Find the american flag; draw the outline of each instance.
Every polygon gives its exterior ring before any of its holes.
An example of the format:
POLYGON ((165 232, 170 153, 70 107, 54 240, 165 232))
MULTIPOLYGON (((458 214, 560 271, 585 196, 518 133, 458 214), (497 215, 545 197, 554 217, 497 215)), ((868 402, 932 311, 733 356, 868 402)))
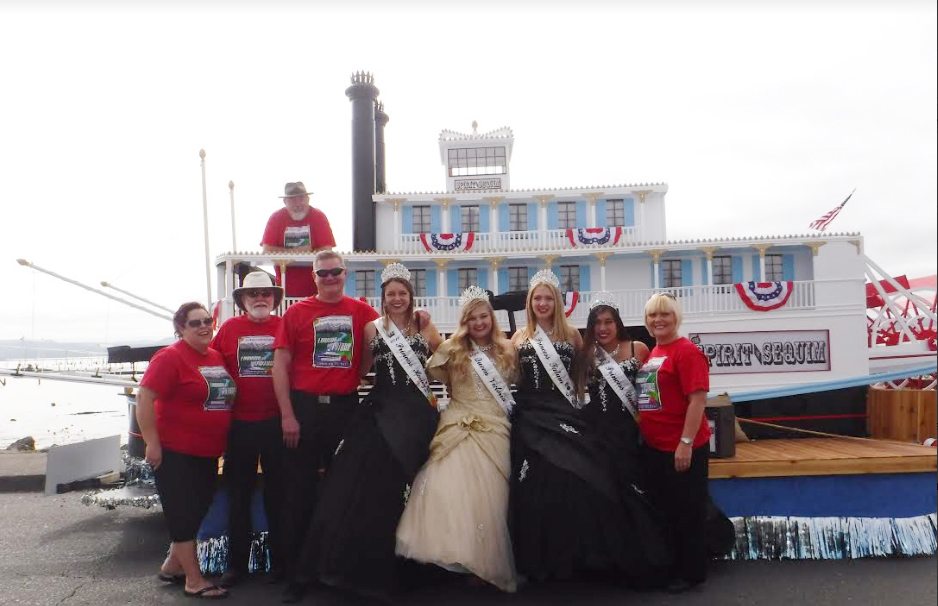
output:
POLYGON ((830 211, 811 223, 808 227, 823 232, 839 213, 852 196, 855 191, 855 188, 847 197, 844 201, 830 211))

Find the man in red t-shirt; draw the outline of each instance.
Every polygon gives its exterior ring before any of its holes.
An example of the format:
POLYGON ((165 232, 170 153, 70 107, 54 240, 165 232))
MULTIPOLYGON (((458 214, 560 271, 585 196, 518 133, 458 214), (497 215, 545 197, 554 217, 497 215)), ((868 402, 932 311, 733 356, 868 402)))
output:
POLYGON ((318 294, 290 306, 284 314, 274 345, 273 383, 280 410, 283 441, 287 448, 287 469, 290 479, 286 489, 284 531, 287 572, 292 581, 284 595, 284 601, 298 601, 302 596, 306 580, 296 565, 315 505, 317 484, 337 449, 351 414, 358 404, 357 390, 362 372, 361 365, 365 325, 378 317, 378 313, 367 304, 344 295, 346 272, 341 256, 331 251, 321 251, 315 256, 314 267, 318 294))
POLYGON ((272 314, 283 298, 283 289, 274 285, 269 275, 262 271, 253 271, 245 277, 241 286, 232 291, 234 302, 243 315, 234 316, 223 324, 212 342, 212 347, 222 354, 227 371, 235 380, 237 392, 224 462, 224 479, 229 495, 229 548, 228 567, 221 579, 221 587, 233 587, 248 570, 251 536, 250 504, 260 460, 264 475, 263 497, 268 525, 268 541, 271 557, 271 573, 275 576, 282 573, 282 497, 285 480, 283 444, 279 408, 274 391, 271 375, 273 365, 274 341, 282 319, 272 314))
MULTIPOLYGON (((324 213, 310 206, 309 201, 309 194, 302 182, 286 183, 283 198, 285 207, 273 213, 268 220, 261 243, 264 253, 290 252, 295 253, 305 253, 314 252, 335 246, 335 240, 328 219, 324 213)), ((286 276, 280 276, 280 267, 276 268, 278 283, 285 285, 286 297, 306 297, 316 294, 316 286, 308 265, 291 264, 287 267, 286 276)))

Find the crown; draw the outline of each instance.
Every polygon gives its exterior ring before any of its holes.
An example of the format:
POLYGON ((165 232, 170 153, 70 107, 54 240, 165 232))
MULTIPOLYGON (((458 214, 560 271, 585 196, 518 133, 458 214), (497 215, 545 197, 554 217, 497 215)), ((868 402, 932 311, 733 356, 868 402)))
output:
POLYGON ((458 300, 459 306, 463 307, 476 300, 481 300, 489 302, 489 298, 487 292, 478 286, 473 284, 463 291, 458 300))
POLYGON ((392 279, 401 279, 410 282, 411 278, 411 273, 405 266, 399 263, 391 263, 385 267, 381 274, 381 284, 384 284, 392 279))
POLYGON ((590 311, 599 306, 607 306, 619 311, 618 304, 612 297, 610 292, 597 292, 593 297, 589 307, 590 311))
POLYGON ((529 283, 529 289, 532 289, 539 284, 544 283, 549 284, 558 289, 559 289, 560 283, 558 277, 549 269, 543 269, 534 274, 529 283))

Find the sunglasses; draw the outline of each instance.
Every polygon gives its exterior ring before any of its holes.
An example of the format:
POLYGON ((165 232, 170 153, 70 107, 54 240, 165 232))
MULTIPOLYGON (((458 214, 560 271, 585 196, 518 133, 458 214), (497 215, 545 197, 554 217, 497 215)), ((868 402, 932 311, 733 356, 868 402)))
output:
POLYGON ((269 290, 250 290, 246 291, 246 295, 253 298, 262 298, 273 297, 274 295, 273 291, 269 290))
POLYGON ((329 269, 320 269, 315 271, 315 273, 318 277, 323 278, 329 276, 336 277, 342 274, 346 269, 342 267, 336 267, 329 269))
POLYGON ((191 328, 208 327, 214 323, 211 317, 207 318, 188 320, 186 323, 187 326, 191 328))

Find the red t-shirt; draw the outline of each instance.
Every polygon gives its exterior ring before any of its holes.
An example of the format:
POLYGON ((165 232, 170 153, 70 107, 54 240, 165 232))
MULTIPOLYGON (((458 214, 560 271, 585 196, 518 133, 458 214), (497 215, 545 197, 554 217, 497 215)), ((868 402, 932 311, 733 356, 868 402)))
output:
MULTIPOLYGON (((309 211, 303 219, 296 221, 291 218, 286 208, 282 208, 271 215, 266 226, 261 243, 261 245, 289 248, 309 246, 315 249, 335 246, 335 240, 328 220, 325 214, 318 209, 310 207, 309 211)), ((312 273, 312 265, 287 265, 285 295, 289 297, 307 297, 317 293, 312 273)), ((276 266, 277 282, 282 285, 279 267, 276 266)))
MULTIPOLYGON (((709 366, 705 355, 687 338, 682 337, 665 345, 656 345, 636 377, 636 388, 639 395, 640 430, 647 444, 655 449, 672 452, 676 450, 683 430, 690 394, 697 391, 709 391, 709 366)), ((696 448, 708 442, 710 435, 710 429, 703 414, 692 447, 696 448)))
POLYGON ((156 393, 155 405, 156 423, 161 446, 170 450, 189 455, 205 457, 218 457, 224 452, 231 418, 231 410, 236 394, 235 384, 225 368, 221 354, 210 348, 204 355, 200 353, 181 340, 159 351, 152 357, 140 384, 156 393))
POLYGON ((271 372, 273 365, 273 345, 281 320, 280 316, 269 316, 267 320, 261 323, 253 321, 246 315, 240 315, 225 321, 212 341, 212 348, 222 354, 227 371, 233 377, 238 389, 233 411, 235 420, 252 421, 266 420, 279 415, 279 409, 274 392, 271 372))
POLYGON ((290 375, 291 388, 317 394, 347 394, 355 391, 360 381, 360 365, 362 354, 364 325, 378 317, 377 312, 367 304, 349 297, 344 297, 336 303, 325 303, 313 296, 289 307, 284 315, 274 345, 276 349, 288 349, 292 356, 290 375))

